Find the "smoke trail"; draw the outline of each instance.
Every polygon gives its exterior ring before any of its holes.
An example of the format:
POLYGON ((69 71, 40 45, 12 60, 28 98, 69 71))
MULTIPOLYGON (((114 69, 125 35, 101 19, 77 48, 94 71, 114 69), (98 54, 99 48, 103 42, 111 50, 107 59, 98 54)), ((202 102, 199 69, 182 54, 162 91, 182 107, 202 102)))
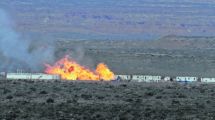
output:
POLYGON ((25 40, 21 38, 21 36, 12 28, 13 23, 10 18, 4 10, 0 9, 0 62, 0 70, 14 71, 14 70, 18 69, 22 69, 36 71, 43 66, 43 63, 49 61, 53 59, 53 53, 54 49, 51 45, 49 46, 45 44, 42 44, 44 45, 37 47, 39 46, 34 47, 34 43, 37 43, 38 41, 29 40, 25 40))

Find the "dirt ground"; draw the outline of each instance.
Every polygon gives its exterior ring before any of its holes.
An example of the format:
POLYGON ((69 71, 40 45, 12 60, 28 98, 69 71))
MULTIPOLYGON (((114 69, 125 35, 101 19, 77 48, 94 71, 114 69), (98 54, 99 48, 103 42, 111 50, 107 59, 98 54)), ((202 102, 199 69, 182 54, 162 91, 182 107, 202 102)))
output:
POLYGON ((106 120, 164 120, 162 119, 169 120, 215 120, 215 85, 197 84, 162 83, 136 83, 114 82, 98 82, 62 81, 32 81, 22 80, 16 81, 4 80, 0 80, 0 120, 19 120, 23 119, 30 120, 106 120))

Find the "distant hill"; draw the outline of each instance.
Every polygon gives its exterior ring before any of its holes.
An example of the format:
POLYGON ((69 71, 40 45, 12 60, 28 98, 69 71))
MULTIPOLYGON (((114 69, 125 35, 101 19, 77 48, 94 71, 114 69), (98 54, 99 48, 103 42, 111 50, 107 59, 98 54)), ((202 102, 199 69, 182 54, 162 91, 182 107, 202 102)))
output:
POLYGON ((167 49, 215 49, 215 37, 211 37, 197 36, 167 36, 163 37, 158 40, 151 42, 150 41, 151 47, 167 49))
POLYGON ((8 12, 15 22, 17 31, 25 35, 30 35, 34 38, 38 36, 43 36, 52 39, 60 40, 65 39, 82 39, 89 40, 93 39, 100 40, 121 40, 119 39, 128 40, 130 39, 135 40, 139 40, 152 39, 171 34, 186 36, 213 36, 215 31, 215 20, 214 18, 215 14, 214 10, 215 2, 211 0, 186 0, 182 1, 174 0, 125 0, 121 1, 111 0, 106 1, 96 0, 45 0, 0 0, 0 8, 8 12))
POLYGON ((65 48, 73 46, 79 46, 90 47, 94 48, 92 47, 98 48, 96 47, 111 48, 139 48, 158 49, 173 49, 171 50, 178 49, 215 49, 215 37, 206 37, 202 36, 198 37, 186 36, 177 36, 169 35, 156 40, 150 40, 146 41, 142 40, 106 40, 108 41, 100 40, 77 40, 67 41, 66 44, 63 44, 65 48))
POLYGON ((91 67, 95 67, 96 63, 103 62, 107 64, 116 74, 141 74, 162 75, 166 75, 175 76, 179 75, 188 76, 214 77, 215 69, 215 53, 214 44, 215 42, 214 37, 196 37, 174 36, 167 36, 160 39, 151 41, 129 40, 90 40, 58 41, 57 48, 55 53, 57 58, 62 57, 66 53, 70 55, 75 59, 78 59, 78 62, 91 67))

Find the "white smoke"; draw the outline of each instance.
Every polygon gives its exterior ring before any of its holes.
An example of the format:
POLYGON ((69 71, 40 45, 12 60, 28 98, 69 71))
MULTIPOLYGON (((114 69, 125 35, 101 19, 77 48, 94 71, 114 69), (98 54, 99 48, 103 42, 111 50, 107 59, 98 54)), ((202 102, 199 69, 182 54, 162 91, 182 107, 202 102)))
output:
POLYGON ((43 64, 44 63, 53 60, 53 54, 54 49, 52 45, 51 46, 49 42, 47 45, 45 41, 39 46, 34 46, 35 43, 38 43, 38 41, 29 40, 25 40, 21 38, 21 37, 13 28, 13 23, 8 15, 4 10, 0 9, 0 62, 0 70, 15 71, 13 70, 20 69, 29 70, 33 71, 37 71, 42 68, 43 64))

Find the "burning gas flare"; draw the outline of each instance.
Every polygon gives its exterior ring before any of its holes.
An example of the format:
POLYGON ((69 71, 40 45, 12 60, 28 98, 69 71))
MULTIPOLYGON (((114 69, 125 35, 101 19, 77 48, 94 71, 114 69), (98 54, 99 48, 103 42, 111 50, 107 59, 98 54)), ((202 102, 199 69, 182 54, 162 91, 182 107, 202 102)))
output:
POLYGON ((108 81, 113 80, 115 75, 114 74, 107 66, 103 63, 98 64, 96 70, 94 71, 91 70, 78 64, 78 63, 73 60, 68 57, 70 56, 65 56, 65 57, 56 62, 53 66, 52 66, 48 64, 44 65, 46 66, 45 73, 50 74, 56 74, 61 76, 61 79, 70 80, 103 80, 108 81))

